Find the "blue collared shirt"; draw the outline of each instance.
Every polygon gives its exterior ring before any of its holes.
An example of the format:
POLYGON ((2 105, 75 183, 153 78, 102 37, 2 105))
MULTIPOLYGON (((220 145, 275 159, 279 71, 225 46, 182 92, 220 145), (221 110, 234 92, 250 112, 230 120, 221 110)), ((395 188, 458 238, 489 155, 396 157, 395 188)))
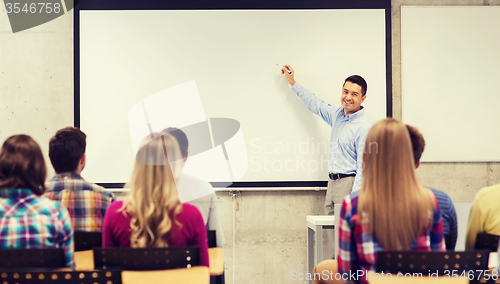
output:
POLYGON ((332 127, 330 147, 329 164, 329 173, 356 174, 354 185, 352 190, 357 191, 361 188, 361 184, 363 164, 363 159, 364 143, 368 132, 372 125, 372 123, 364 113, 363 107, 356 113, 344 116, 343 107, 334 107, 327 103, 316 97, 314 93, 306 89, 298 83, 294 83, 292 89, 310 111, 318 115, 332 127))

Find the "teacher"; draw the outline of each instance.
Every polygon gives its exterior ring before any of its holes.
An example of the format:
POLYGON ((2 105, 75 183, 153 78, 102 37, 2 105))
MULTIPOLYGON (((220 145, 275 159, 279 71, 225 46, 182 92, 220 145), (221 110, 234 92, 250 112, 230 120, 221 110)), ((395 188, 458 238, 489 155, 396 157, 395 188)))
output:
MULTIPOLYGON (((318 115, 332 127, 328 161, 329 177, 325 201, 325 215, 334 215, 334 204, 342 204, 344 197, 354 191, 358 191, 361 187, 361 180, 362 176, 364 143, 372 123, 364 112, 362 104, 366 98, 367 83, 360 75, 352 75, 345 79, 340 100, 341 107, 335 107, 316 97, 314 93, 305 88, 294 80, 294 71, 290 65, 284 65, 281 71, 285 76, 292 89, 310 111, 318 115)), ((330 228, 327 232, 327 256, 334 258, 334 230, 330 228)))

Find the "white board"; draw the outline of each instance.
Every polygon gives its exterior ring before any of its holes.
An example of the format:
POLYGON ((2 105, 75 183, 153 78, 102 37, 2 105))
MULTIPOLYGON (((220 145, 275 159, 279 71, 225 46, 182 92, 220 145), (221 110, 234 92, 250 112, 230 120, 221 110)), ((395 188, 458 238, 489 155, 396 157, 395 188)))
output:
POLYGON ((226 118, 238 121, 241 126, 237 134, 224 145, 226 149, 216 148, 188 158, 185 171, 211 181, 318 181, 327 179, 330 127, 317 116, 309 112, 290 89, 278 65, 290 64, 296 70, 296 80, 317 93, 320 98, 334 105, 340 105, 341 88, 345 78, 354 74, 362 75, 368 83, 368 94, 364 104, 368 117, 375 121, 386 117, 386 81, 385 10, 351 10, 242 10, 154 11, 80 11, 80 127, 87 135, 87 167, 82 174, 88 180, 101 183, 119 183, 128 181, 134 162, 134 140, 139 139, 150 131, 145 124, 149 120, 152 131, 159 131, 169 126, 181 127, 210 118, 226 118), (185 103, 171 107, 177 101, 165 95, 173 89, 188 85, 198 92, 185 103), (130 136, 130 124, 142 125, 135 138, 130 136), (129 116, 132 109, 139 116, 131 120, 129 116), (223 152, 229 153, 228 162, 223 152))
POLYGON ((500 119, 500 85, 498 81, 500 77, 500 53, 498 52, 500 44, 500 7, 488 6, 417 7, 403 6, 401 12, 402 17, 401 36, 402 108, 402 122, 418 127, 426 139, 426 147, 421 160, 425 162, 477 162, 500 161, 500 151, 496 150, 500 135, 498 123, 500 119))

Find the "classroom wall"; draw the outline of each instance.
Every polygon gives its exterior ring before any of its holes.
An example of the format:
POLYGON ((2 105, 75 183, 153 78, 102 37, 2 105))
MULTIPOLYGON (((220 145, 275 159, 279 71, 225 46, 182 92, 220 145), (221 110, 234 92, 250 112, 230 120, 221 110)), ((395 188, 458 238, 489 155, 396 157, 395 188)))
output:
MULTIPOLYGON (((73 24, 72 11, 50 22, 23 32, 12 34, 5 10, 4 3, 0 2, 0 142, 13 133, 26 133, 31 135, 39 142, 46 157, 49 139, 57 129, 73 124, 73 24)), ((303 283, 303 281, 291 281, 290 270, 296 270, 300 273, 306 273, 306 216, 322 214, 323 208, 324 191, 291 191, 255 191, 235 192, 221 191, 217 192, 226 242, 225 250, 226 276, 227 283, 288 283, 303 283)), ((416 171, 423 184, 440 189, 448 193, 456 203, 470 203, 478 190, 483 187, 500 183, 500 163, 425 163, 416 171)), ((394 0, 392 5, 393 97, 393 112, 395 118, 401 118, 400 31, 400 5, 500 5, 500 0, 492 1, 465 0, 455 1, 429 0, 423 1, 411 0, 394 0)), ((54 173, 48 162, 49 176, 54 173)), ((338 94, 333 94, 332 99, 336 98, 338 94)), ((451 95, 447 100, 453 100, 451 95)))

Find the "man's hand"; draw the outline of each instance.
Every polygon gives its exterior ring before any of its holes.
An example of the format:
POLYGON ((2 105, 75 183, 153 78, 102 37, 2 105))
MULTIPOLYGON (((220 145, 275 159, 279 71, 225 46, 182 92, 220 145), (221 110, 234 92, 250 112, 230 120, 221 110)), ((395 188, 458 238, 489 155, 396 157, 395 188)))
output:
POLYGON ((284 65, 281 71, 285 76, 288 82, 292 87, 296 82, 294 79, 294 71, 291 67, 290 65, 284 65))

